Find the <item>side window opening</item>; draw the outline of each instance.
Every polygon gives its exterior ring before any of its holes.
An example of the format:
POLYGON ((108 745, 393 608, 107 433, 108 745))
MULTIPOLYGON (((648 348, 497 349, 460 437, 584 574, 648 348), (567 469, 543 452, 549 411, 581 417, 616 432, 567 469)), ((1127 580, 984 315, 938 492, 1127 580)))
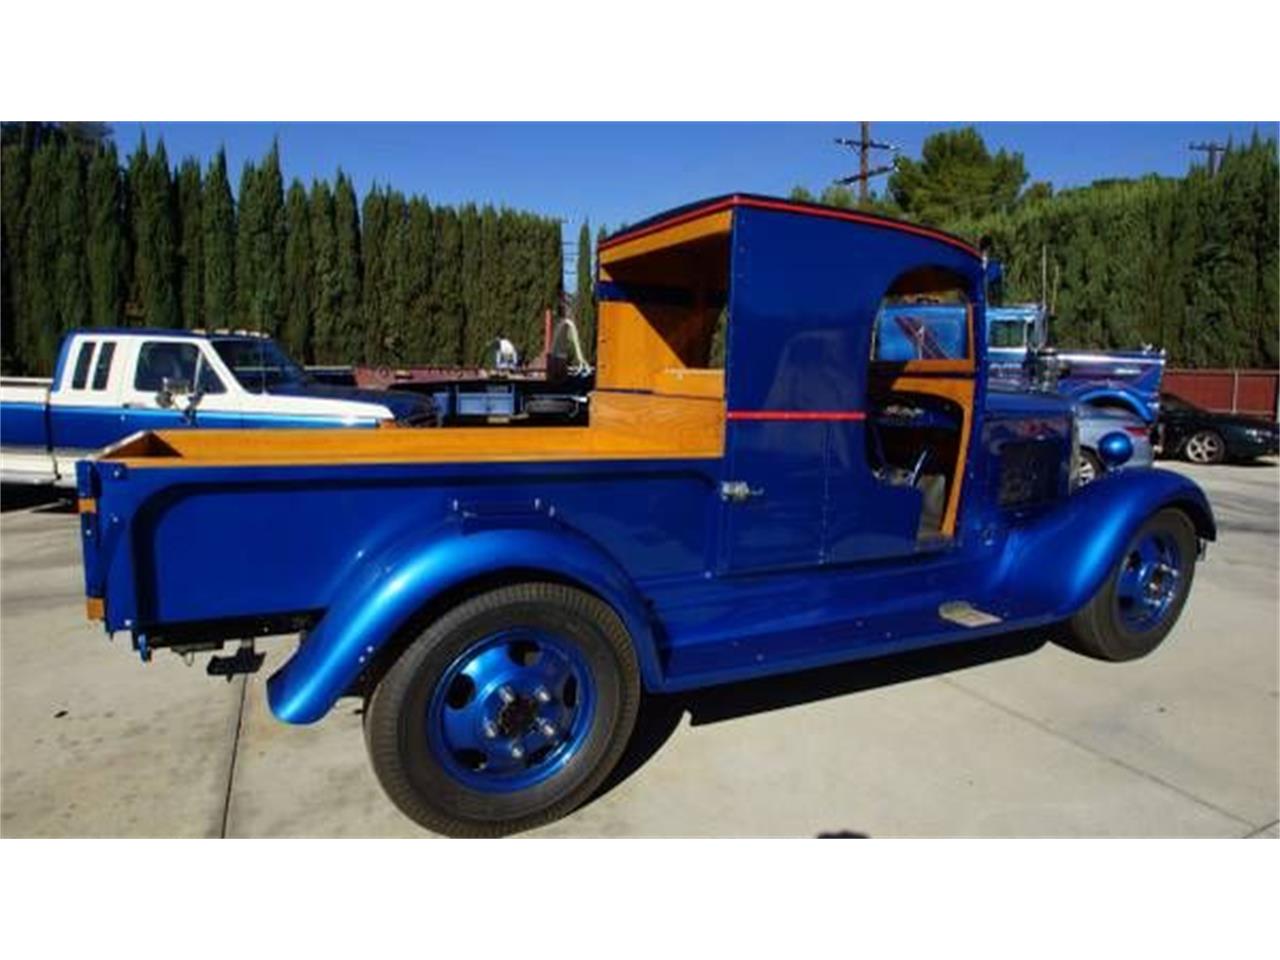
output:
POLYGON ((116 344, 114 341, 107 341, 102 344, 94 370, 92 389, 96 391, 104 390, 108 382, 116 344))
POLYGON ((968 360, 972 355, 972 308, 961 279, 948 271, 932 268, 912 270, 898 279, 882 299, 873 328, 871 359, 875 362, 899 363, 968 360))
POLYGON ((77 390, 84 389, 88 376, 94 351, 97 345, 96 341, 84 341, 81 345, 77 358, 72 381, 71 388, 77 390))
POLYGON ((714 398, 723 397, 730 264, 729 223, 729 219, 708 228, 707 233, 634 255, 611 258, 608 251, 602 252, 602 284, 606 292, 601 298, 600 343, 598 358, 601 386, 635 389, 661 394, 714 398))
POLYGON ((183 384, 189 391, 195 381, 200 352, 195 344, 160 341, 152 341, 143 344, 140 352, 134 382, 135 390, 146 392, 157 392, 163 388, 166 379, 173 385, 183 384))
POLYGON ((889 486, 910 488, 920 493, 917 540, 926 541, 950 536, 954 529, 955 491, 959 482, 963 438, 972 398, 974 316, 964 278, 941 268, 927 267, 904 273, 886 292, 877 311, 871 335, 871 373, 868 398, 869 421, 866 436, 867 462, 878 481, 889 486))

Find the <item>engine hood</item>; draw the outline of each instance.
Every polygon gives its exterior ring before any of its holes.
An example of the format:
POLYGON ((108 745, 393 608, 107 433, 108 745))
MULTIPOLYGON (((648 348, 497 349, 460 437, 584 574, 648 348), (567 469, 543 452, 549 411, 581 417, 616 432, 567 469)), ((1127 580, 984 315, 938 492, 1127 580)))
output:
POLYGON ((435 405, 432 398, 410 393, 387 390, 376 390, 317 383, 283 384, 268 387, 267 393, 274 396, 300 397, 366 403, 382 406, 389 410, 397 421, 414 420, 426 415, 435 415, 435 405))

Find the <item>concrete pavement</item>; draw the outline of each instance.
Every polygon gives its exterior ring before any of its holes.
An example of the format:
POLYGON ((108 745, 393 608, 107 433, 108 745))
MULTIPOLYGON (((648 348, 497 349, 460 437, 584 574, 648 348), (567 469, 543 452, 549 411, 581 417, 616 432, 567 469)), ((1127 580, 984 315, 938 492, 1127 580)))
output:
MULTIPOLYGON (((1256 466, 1202 468, 1174 465, 1206 486, 1218 516, 1222 536, 1201 568, 1182 622, 1157 654, 1132 664, 1101 664, 1025 637, 729 688, 688 698, 653 702, 621 782, 572 816, 537 833, 549 836, 1277 836, 1280 706, 1277 689, 1280 470, 1272 461, 1256 466)), ((290 728, 271 719, 264 698, 264 678, 287 653, 290 641, 272 641, 264 671, 226 684, 164 652, 140 666, 123 636, 112 643, 84 618, 75 514, 44 502, 15 503, 8 489, 0 531, 0 829, 3 836, 426 836, 384 799, 365 758, 357 703, 344 701, 322 724, 290 728)))

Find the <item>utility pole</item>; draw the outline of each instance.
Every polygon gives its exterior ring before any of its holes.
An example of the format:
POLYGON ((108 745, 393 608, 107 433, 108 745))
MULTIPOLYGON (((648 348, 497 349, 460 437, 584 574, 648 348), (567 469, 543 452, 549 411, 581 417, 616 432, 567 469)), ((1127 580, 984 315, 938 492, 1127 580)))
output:
POLYGON ((840 145, 850 147, 858 151, 859 159, 859 172, 848 177, 837 179, 836 184, 847 185, 855 182, 859 183, 859 203, 864 206, 868 199, 868 181, 872 177, 893 171, 896 167, 896 158, 888 164, 869 170, 869 161, 872 150, 886 150, 896 153, 898 146, 872 140, 870 134, 870 123, 863 120, 860 124, 860 137, 856 140, 845 138, 836 138, 835 142, 840 145))
POLYGON ((1189 144, 1189 149, 1195 151, 1201 151, 1207 153, 1208 157, 1208 170, 1211 177, 1215 176, 1218 168, 1217 158, 1219 154, 1225 153, 1228 148, 1226 145, 1216 142, 1210 141, 1211 142, 1195 143, 1189 144))

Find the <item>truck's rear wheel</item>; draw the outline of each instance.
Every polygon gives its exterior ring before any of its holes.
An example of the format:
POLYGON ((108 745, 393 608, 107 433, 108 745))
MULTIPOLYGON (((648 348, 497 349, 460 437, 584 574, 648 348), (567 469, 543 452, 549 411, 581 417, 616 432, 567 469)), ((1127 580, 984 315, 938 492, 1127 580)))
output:
POLYGON ((386 793, 405 814, 426 828, 452 836, 498 836, 529 829, 562 817, 587 800, 620 758, 635 721, 640 695, 638 668, 626 629, 612 609, 593 595, 556 583, 526 583, 487 592, 459 605, 424 630, 383 677, 366 706, 365 734, 372 765, 386 793))
POLYGON ((1165 509, 1149 518, 1134 536, 1102 587, 1087 605, 1069 620, 1066 645, 1084 654, 1109 661, 1125 661, 1145 656, 1160 644, 1176 622, 1191 588, 1197 556, 1197 535, 1189 518, 1181 510, 1165 509))

